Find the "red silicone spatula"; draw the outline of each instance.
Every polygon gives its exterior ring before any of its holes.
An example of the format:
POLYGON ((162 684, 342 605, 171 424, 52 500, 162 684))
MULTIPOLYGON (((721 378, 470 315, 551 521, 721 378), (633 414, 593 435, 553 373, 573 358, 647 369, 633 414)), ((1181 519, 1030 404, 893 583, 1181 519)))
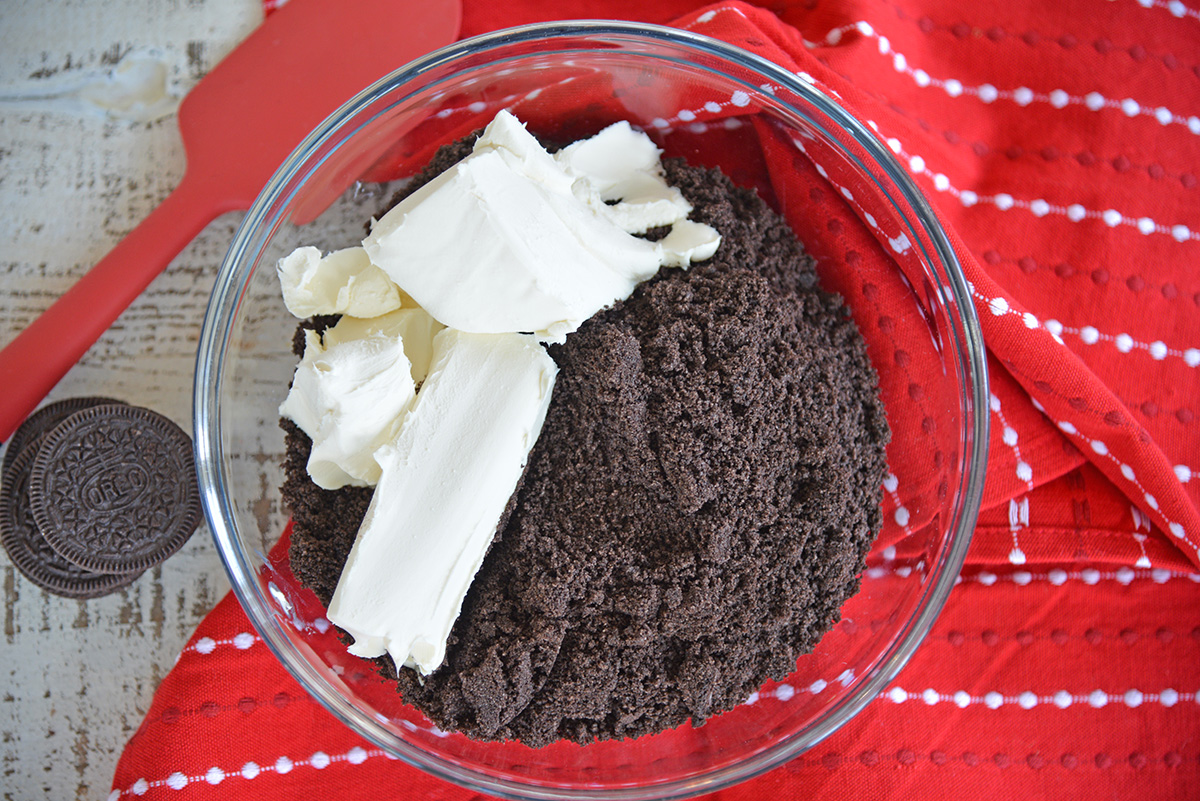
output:
POLYGON ((185 98, 177 115, 187 155, 186 173, 180 184, 157 209, 0 353, 0 441, 4 441, 106 329, 208 222, 226 211, 247 209, 275 170, 310 130, 359 90, 412 59, 455 40, 461 20, 461 0, 290 0, 213 70, 185 98))

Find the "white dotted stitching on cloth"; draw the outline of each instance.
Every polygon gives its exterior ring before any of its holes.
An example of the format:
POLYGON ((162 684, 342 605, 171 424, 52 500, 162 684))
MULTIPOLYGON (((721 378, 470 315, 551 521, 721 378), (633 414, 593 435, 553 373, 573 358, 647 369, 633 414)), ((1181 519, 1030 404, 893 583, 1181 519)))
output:
MULTIPOLYGON (((1100 341, 1111 341, 1120 353, 1127 354, 1135 349, 1146 350, 1154 360, 1162 361, 1168 356, 1180 358, 1190 367, 1200 366, 1200 349, 1194 348, 1181 349, 1169 347, 1160 340, 1150 343, 1145 343, 1134 339, 1126 333, 1115 335, 1100 333, 1094 326, 1088 325, 1081 327, 1066 326, 1056 319, 1048 319, 1039 324, 1060 344, 1064 344, 1062 334, 1078 335, 1084 344, 1094 344, 1100 341)), ((1013 315, 1019 317, 1026 328, 1037 328, 1037 318, 1031 314, 1012 310, 1004 297, 988 297, 976 291, 972 285, 971 295, 980 302, 980 311, 987 310, 994 316, 1013 315)))
MULTIPOLYGON (((1167 356, 1178 356, 1190 367, 1200 366, 1200 349, 1190 348, 1183 350, 1169 347, 1162 341, 1147 343, 1137 342, 1125 332, 1114 337, 1100 333, 1094 326, 1068 327, 1053 319, 1040 323, 1032 313, 1014 311, 1003 297, 986 297, 971 286, 971 294, 985 309, 998 317, 1008 314, 1016 315, 1028 329, 1043 327, 1058 343, 1063 344, 1062 333, 1076 333, 1085 344, 1093 344, 1103 339, 1110 339, 1120 353, 1129 353, 1135 348, 1145 349, 1154 360, 1161 361, 1167 356)), ((964 205, 970 206, 989 198, 981 198, 974 192, 955 189, 944 175, 931 173, 924 160, 918 156, 908 156, 898 139, 888 138, 887 145, 899 156, 907 158, 909 168, 917 173, 930 176, 936 186, 957 194, 964 205)), ((1137 481, 1132 469, 1111 456, 1104 442, 1091 441, 1092 450, 1103 456, 1107 456, 1120 466, 1121 474, 1138 487, 1147 505, 1158 512, 1158 501, 1137 481)), ((1163 516, 1169 531, 1200 553, 1181 525, 1163 516)), ((1007 194, 996 194, 989 199, 1001 210, 1026 201, 1017 201, 1007 194)), ((1083 219, 1088 213, 1080 206, 1069 206, 1067 212, 1069 217, 1083 219)), ((1033 201, 1030 211, 1047 213, 1054 208, 1043 201, 1033 201)), ((1181 240, 1197 236, 1178 224, 1176 229, 1183 229, 1188 236, 1175 236, 1181 240)), ((1074 433, 1074 426, 1069 423, 1059 423, 1064 432, 1074 433)), ((1182 476, 1182 472, 1176 468, 1176 476, 1182 476)), ((873 121, 871 127, 879 130, 873 121)))
POLYGON ((1119 467, 1121 475, 1135 486, 1142 495, 1143 499, 1149 507, 1157 512, 1167 524, 1167 528, 1174 537, 1186 543, 1200 556, 1200 548, 1189 538, 1181 523, 1170 520, 1160 509, 1157 499, 1141 484, 1131 466, 1118 460, 1109 450, 1107 446, 1103 441, 1089 438, 1079 432, 1073 424, 1068 421, 1057 421, 1058 428, 1069 436, 1078 438, 1086 443, 1094 453, 1107 458, 1119 467))
POLYGON ((125 795, 142 796, 152 788, 165 787, 174 790, 181 790, 191 783, 204 782, 214 786, 226 780, 235 779, 252 780, 271 773, 283 775, 297 768, 310 767, 317 770, 322 770, 337 762, 343 762, 357 766, 372 758, 382 757, 390 760, 396 758, 381 749, 368 750, 356 745, 343 754, 331 755, 319 750, 306 759, 294 761, 286 756, 280 756, 270 765, 262 766, 252 761, 247 762, 239 768, 222 768, 218 766, 211 767, 202 774, 190 776, 178 771, 173 772, 166 779, 150 781, 144 778, 140 778, 124 790, 113 790, 108 797, 109 801, 115 801, 125 795))
POLYGON ((687 123, 686 130, 696 134, 706 133, 713 126, 720 126, 728 130, 735 130, 743 125, 742 121, 736 117, 728 117, 720 121, 706 122, 695 122, 696 116, 702 112, 710 114, 717 114, 727 107, 744 108, 750 104, 750 95, 742 90, 735 90, 727 100, 717 101, 711 99, 694 109, 682 109, 669 118, 659 117, 650 121, 649 127, 663 134, 675 132, 677 122, 687 123))
MULTIPOLYGON (((1099 456, 1106 456, 1118 465, 1121 475, 1136 486, 1148 506, 1160 513, 1167 526, 1167 530, 1175 537, 1184 541, 1200 556, 1200 549, 1189 537, 1181 524, 1166 517, 1161 511, 1157 500, 1137 479, 1133 470, 1129 465, 1119 461, 1109 451, 1106 444, 1099 440, 1087 440, 1091 448, 1099 456)), ((1026 327, 1030 327, 1030 315, 1013 311, 1003 297, 989 298, 977 292, 972 284, 970 291, 975 298, 995 316, 1009 314, 1020 316, 1026 327)), ((1068 328, 1052 318, 1042 324, 1058 343, 1062 344, 1061 333, 1079 333, 1085 342, 1094 342, 1107 335, 1101 335, 1091 326, 1080 329, 1068 328)), ((1200 353, 1193 349, 1183 352, 1167 348, 1160 342, 1153 344, 1160 345, 1166 350, 1166 354, 1182 356, 1190 367, 1200 363, 1200 353)), ((1135 342, 1125 333, 1115 338, 1117 349, 1126 354, 1136 345, 1150 350, 1152 346, 1146 346, 1135 342)), ((1078 435, 1077 428, 1067 420, 1057 423, 1062 432, 1072 435, 1078 435)), ((1180 469, 1176 468, 1177 477, 1181 475, 1180 469)), ((1044 412, 1044 406, 1038 408, 1044 412)))
POLYGON ((894 50, 889 40, 866 22, 857 24, 858 32, 877 41, 879 54, 890 57, 894 71, 907 75, 920 87, 939 87, 952 97, 974 95, 986 105, 1001 100, 1009 100, 1023 107, 1035 102, 1048 104, 1059 110, 1069 105, 1082 105, 1090 110, 1117 109, 1129 117, 1148 116, 1163 125, 1177 124, 1186 127, 1191 133, 1200 135, 1200 118, 1194 115, 1185 117, 1162 106, 1154 107, 1142 104, 1133 98, 1113 99, 1094 91, 1082 96, 1071 94, 1059 88, 1046 93, 1036 91, 1024 86, 1011 90, 1002 90, 988 83, 976 86, 964 85, 960 80, 932 78, 926 71, 911 66, 906 56, 894 50))
MULTIPOLYGON (((873 215, 865 211, 855 199, 849 188, 837 184, 819 163, 813 162, 814 168, 821 177, 830 182, 840 193, 858 212, 861 219, 869 226, 875 230, 880 237, 886 241, 895 253, 901 254, 911 249, 911 242, 903 232, 894 238, 889 236, 881 229, 873 215)), ((902 527, 906 534, 911 534, 910 519, 910 512, 904 505, 897 491, 899 479, 893 474, 889 473, 884 482, 884 488, 896 507, 892 517, 898 525, 902 527)), ((792 143, 801 153, 806 153, 804 142, 793 138, 792 143)), ((875 124, 868 119, 868 124, 874 128, 875 124)))
MULTIPOLYGON (((947 694, 928 688, 921 692, 910 692, 896 685, 877 697, 900 704, 914 699, 931 706, 940 703, 952 703, 961 708, 982 704, 993 710, 1005 705, 1017 705, 1027 710, 1043 704, 1051 704, 1060 709, 1085 704, 1093 708, 1102 708, 1110 703, 1123 703, 1131 709, 1146 703, 1157 703, 1169 709, 1182 701, 1200 703, 1200 692, 1180 692, 1170 687, 1156 693, 1145 693, 1135 688, 1121 693, 1108 693, 1099 689, 1086 694, 1074 694, 1062 689, 1050 695, 1039 695, 1028 690, 1016 695, 1005 695, 995 691, 980 695, 973 695, 963 690, 947 694)), ((293 761, 286 756, 280 756, 273 765, 261 766, 250 760, 237 769, 223 769, 215 765, 200 775, 190 776, 178 771, 172 772, 166 779, 151 781, 141 777, 124 790, 113 790, 108 801, 116 801, 125 795, 142 796, 152 788, 163 787, 178 791, 191 783, 203 781, 211 785, 216 785, 227 779, 239 778, 250 781, 273 772, 281 775, 306 766, 321 770, 338 761, 358 766, 373 758, 395 759, 392 755, 379 749, 368 750, 356 745, 343 754, 331 755, 317 750, 306 760, 293 761)), ((744 703, 753 704, 770 697, 787 703, 798 693, 820 694, 832 683, 819 678, 807 686, 798 688, 786 682, 772 689, 752 693, 744 703)), ((834 680, 846 688, 855 680, 853 670, 845 670, 834 680)))
POLYGON ((1027 210, 1038 218, 1053 214, 1077 223, 1087 220, 1099 220, 1109 227, 1132 226, 1144 235, 1157 234, 1169 235, 1178 242, 1193 240, 1200 241, 1200 231, 1194 226, 1158 223, 1148 217, 1132 217, 1114 209, 1098 210, 1085 208, 1082 204, 1074 203, 1068 205, 1052 204, 1043 199, 1026 200, 1014 198, 1011 194, 1002 192, 990 195, 982 195, 972 190, 958 188, 952 184, 947 176, 930 169, 923 157, 909 154, 898 139, 892 137, 885 139, 888 145, 908 166, 913 173, 929 178, 938 192, 948 193, 957 198, 964 207, 969 208, 982 204, 989 204, 1002 211, 1017 209, 1027 210))
POLYGON ((1026 555, 1020 547, 1018 536, 1021 529, 1029 527, 1029 499, 1027 495, 1019 499, 1014 498, 1009 500, 1009 521, 1013 544, 1013 549, 1008 556, 1009 562, 1015 565, 1023 565, 1026 561, 1026 555))
MULTIPOLYGON (((1058 568, 1043 572, 1036 572, 1020 570, 1007 573, 997 573, 986 570, 971 574, 960 574, 955 581, 956 585, 971 582, 987 587, 993 586, 1000 582, 1010 582, 1019 586, 1029 586, 1035 583, 1047 582, 1054 586, 1062 586, 1068 581, 1079 581, 1088 586, 1096 586, 1102 581, 1116 581, 1124 586, 1140 581, 1150 580, 1157 584, 1164 584, 1173 579, 1185 579, 1200 585, 1200 573, 1172 571, 1164 568, 1138 569, 1127 566, 1122 566, 1114 570, 1102 570, 1093 568, 1071 571, 1058 568)), ((897 567, 877 565, 865 569, 863 579, 878 580, 894 575, 906 578, 915 573, 911 567, 903 566, 897 567)))
MULTIPOLYGON (((858 212, 858 216, 871 228, 875 231, 882 240, 887 242, 891 249, 898 255, 905 253, 911 249, 912 245, 906 234, 902 231, 895 237, 890 237, 883 230, 873 215, 865 210, 848 187, 841 185, 834 181, 820 164, 814 161, 813 166, 817 173, 839 191, 846 201, 858 212)), ((804 143, 798 139, 793 139, 792 144, 801 152, 807 154, 804 143)), ((867 120, 867 124, 879 132, 873 121, 867 120)))
POLYGON ((1095 326, 1087 325, 1082 327, 1061 326, 1061 332, 1078 336, 1084 344, 1092 345, 1102 341, 1113 343, 1119 352, 1126 354, 1135 349, 1145 350, 1155 361, 1161 361, 1170 356, 1183 359, 1186 365, 1194 368, 1200 365, 1200 349, 1194 347, 1183 349, 1170 347, 1160 340, 1149 343, 1134 340, 1128 333, 1121 333, 1116 335, 1101 333, 1095 326))
POLYGON ((894 474, 890 473, 884 478, 883 487, 896 507, 893 516, 895 523, 903 528, 906 534, 911 534, 910 521, 910 513, 902 502, 898 492, 898 479, 894 474))
POLYGON ((970 576, 959 576, 955 583, 976 582, 985 586, 990 586, 1000 582, 1011 582, 1019 586, 1027 586, 1035 582, 1048 582, 1055 586, 1061 586, 1072 580, 1094 587, 1101 582, 1115 582, 1124 586, 1149 579, 1155 584, 1165 584, 1176 578, 1185 578, 1194 584, 1200 584, 1200 573, 1185 573, 1167 570, 1163 567, 1157 567, 1152 570, 1136 570, 1132 567, 1122 565, 1114 571, 1103 571, 1093 567, 1087 567, 1080 571, 1067 571, 1057 567, 1044 573, 1034 573, 1026 571, 1014 571, 1010 573, 994 573, 987 571, 981 571, 970 576))
POLYGON ((852 669, 846 669, 830 682, 824 679, 817 679, 807 686, 803 687, 797 687, 789 683, 780 684, 773 689, 756 691, 750 694, 744 703, 748 705, 753 705, 765 699, 774 699, 787 702, 799 694, 818 695, 836 682, 847 688, 857 677, 852 669))
MULTIPOLYGON (((832 29, 826 33, 824 40, 824 44, 832 46, 839 44, 844 34, 856 30, 863 33, 861 26, 865 25, 868 29, 870 26, 866 23, 852 23, 832 29)), ((871 34, 863 32, 866 37, 871 34)), ((811 44, 809 46, 817 46, 811 44)))
MULTIPOLYGON (((1139 546, 1141 555, 1135 563, 1135 567, 1142 568, 1151 568, 1152 564, 1145 548, 1145 543, 1148 538, 1148 534, 1141 533, 1142 528, 1148 533, 1151 529, 1151 520, 1136 507, 1131 505, 1130 510, 1135 529, 1131 536, 1139 546)), ((1123 468, 1128 466, 1123 464, 1123 468)))
POLYGON ((1200 19, 1200 11, 1188 8, 1181 0, 1136 0, 1137 4, 1145 9, 1156 8, 1165 9, 1173 16, 1177 18, 1182 18, 1189 16, 1196 19, 1200 19))
POLYGON ((232 646, 239 650, 246 650, 257 642, 261 642, 261 638, 248 632, 242 632, 231 638, 218 640, 207 637, 203 637, 183 649, 181 653, 192 651, 205 655, 211 654, 219 646, 232 646))
POLYGON ((1181 701, 1200 703, 1200 692, 1181 692, 1168 688, 1156 693, 1145 693, 1137 689, 1131 689, 1121 693, 1109 693, 1098 689, 1085 694, 1074 694, 1063 689, 1048 695, 1041 695, 1027 690, 1012 696, 993 691, 980 695, 973 695, 962 690, 951 693, 944 693, 928 688, 920 692, 907 691, 897 685, 880 693, 878 698, 889 700, 897 704, 918 700, 930 706, 940 703, 951 703, 960 708, 976 705, 982 705, 994 710, 1006 705, 1013 705, 1029 710, 1041 705, 1051 705, 1062 710, 1078 705, 1099 709, 1111 704, 1123 704, 1129 708, 1135 708, 1145 703, 1158 703, 1169 709, 1181 701))
POLYGON ((745 19, 745 15, 740 8, 727 6, 723 6, 718 8, 709 10, 700 15, 697 19, 687 25, 683 26, 684 29, 689 29, 698 24, 705 24, 711 22, 719 13, 730 12, 735 13, 745 19))
MULTIPOLYGON (((1019 437, 1017 432, 1008 422, 1002 412, 1000 399, 993 393, 989 400, 989 407, 992 413, 996 415, 1002 427, 1002 441, 1013 451, 1016 462, 1015 470, 1016 476, 1020 481, 1024 482, 1029 490, 1033 490, 1033 474, 1032 467, 1022 459, 1019 444, 1019 437)), ((1027 328, 1036 328, 1038 324, 1037 318, 1030 314, 1024 315, 1027 328)))
POLYGON ((877 579, 892 575, 907 579, 911 576, 921 576, 925 574, 925 562, 922 560, 913 565, 908 564, 877 566, 869 568, 863 573, 864 578, 877 579))

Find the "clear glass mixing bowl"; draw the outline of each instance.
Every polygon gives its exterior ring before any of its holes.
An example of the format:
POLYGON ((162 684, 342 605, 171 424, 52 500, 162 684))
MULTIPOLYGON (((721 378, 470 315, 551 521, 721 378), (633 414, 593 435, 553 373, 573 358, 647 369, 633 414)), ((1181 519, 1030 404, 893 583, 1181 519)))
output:
MULTIPOLYGON (((719 789, 768 770, 814 746, 876 698, 924 638, 956 580, 977 514, 984 475, 988 397, 980 332, 960 266, 930 206, 881 140, 808 79, 727 44, 679 30, 613 22, 573 22, 515 28, 460 42, 412 63, 364 90, 316 129, 276 173, 242 223, 216 279, 198 348, 194 413, 196 455, 206 514, 240 603, 271 649, 302 686, 348 726, 401 760, 477 791, 516 798, 676 798, 719 789), (502 107, 513 108, 535 133, 565 142, 623 118, 660 138, 720 130, 728 148, 758 147, 750 133, 765 132, 787 143, 860 208, 896 248, 896 273, 909 298, 895 313, 926 326, 930 339, 907 348, 906 369, 927 375, 922 404, 937 425, 924 431, 942 456, 926 491, 887 513, 892 536, 873 550, 861 590, 843 608, 843 619, 784 684, 769 683, 747 703, 694 729, 690 726, 635 740, 531 749, 517 743, 485 744, 437 730, 340 644, 314 597, 291 578, 283 548, 271 553, 287 522, 275 484, 259 476, 282 459, 283 438, 276 421, 296 361, 289 349, 295 323, 282 304, 274 268, 277 259, 302 243, 332 249, 358 243, 364 221, 379 209, 390 190, 377 182, 413 170, 439 145, 481 126, 502 107)), ((885 393, 905 386, 885 334, 865 332, 885 393)), ((835 288, 865 281, 851 262, 822 265, 823 280, 835 288)), ((889 411, 897 446, 915 429, 889 411)))

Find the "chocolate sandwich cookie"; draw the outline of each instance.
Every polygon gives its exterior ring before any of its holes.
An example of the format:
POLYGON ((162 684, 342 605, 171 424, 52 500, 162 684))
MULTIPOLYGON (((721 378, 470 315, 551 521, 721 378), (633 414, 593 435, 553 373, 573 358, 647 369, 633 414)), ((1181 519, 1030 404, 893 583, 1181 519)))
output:
POLYGON ((26 419, 13 434, 9 441, 4 457, 1 476, 7 474, 9 467, 17 458, 23 449, 48 433, 69 416, 83 409, 102 404, 122 404, 122 401, 104 397, 78 397, 60 400, 49 404, 37 410, 26 419))
POLYGON ((148 409, 120 404, 91 406, 70 416, 49 434, 34 459, 29 492, 34 519, 49 545, 68 561, 93 572, 123 573, 140 572, 165 560, 184 544, 199 524, 201 511, 190 437, 169 419, 148 409))
POLYGON ((37 454, 37 442, 33 441, 5 469, 3 482, 0 488, 0 541, 18 570, 37 586, 59 596, 80 599, 99 597, 132 583, 141 573, 105 574, 88 571, 66 560, 50 547, 41 533, 33 517, 29 496, 29 482, 33 462, 37 454))

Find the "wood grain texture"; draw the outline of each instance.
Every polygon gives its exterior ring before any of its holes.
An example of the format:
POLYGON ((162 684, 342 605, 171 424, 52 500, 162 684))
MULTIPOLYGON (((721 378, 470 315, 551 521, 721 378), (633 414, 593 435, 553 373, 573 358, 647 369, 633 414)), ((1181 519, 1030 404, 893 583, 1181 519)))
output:
MULTIPOLYGON (((0 344, 5 344, 166 196, 183 174, 184 157, 172 111, 186 91, 262 20, 259 0, 112 0, 103 4, 78 0, 10 0, 0 6, 0 288, 0 344)), ((197 624, 229 587, 207 527, 202 527, 179 553, 123 590, 101 599, 79 602, 49 595, 28 582, 0 551, 0 590, 4 597, 3 641, 0 645, 0 797, 8 801, 36 798, 99 799, 107 796, 116 759, 147 709, 154 691, 197 624)), ((119 397, 162 412, 190 431, 192 376, 200 323, 214 274, 241 216, 233 213, 213 222, 166 270, 55 388, 50 399, 99 394, 119 397)), ((270 458, 262 459, 263 487, 274 481, 270 458)), ((264 499, 263 515, 278 514, 264 499)))

